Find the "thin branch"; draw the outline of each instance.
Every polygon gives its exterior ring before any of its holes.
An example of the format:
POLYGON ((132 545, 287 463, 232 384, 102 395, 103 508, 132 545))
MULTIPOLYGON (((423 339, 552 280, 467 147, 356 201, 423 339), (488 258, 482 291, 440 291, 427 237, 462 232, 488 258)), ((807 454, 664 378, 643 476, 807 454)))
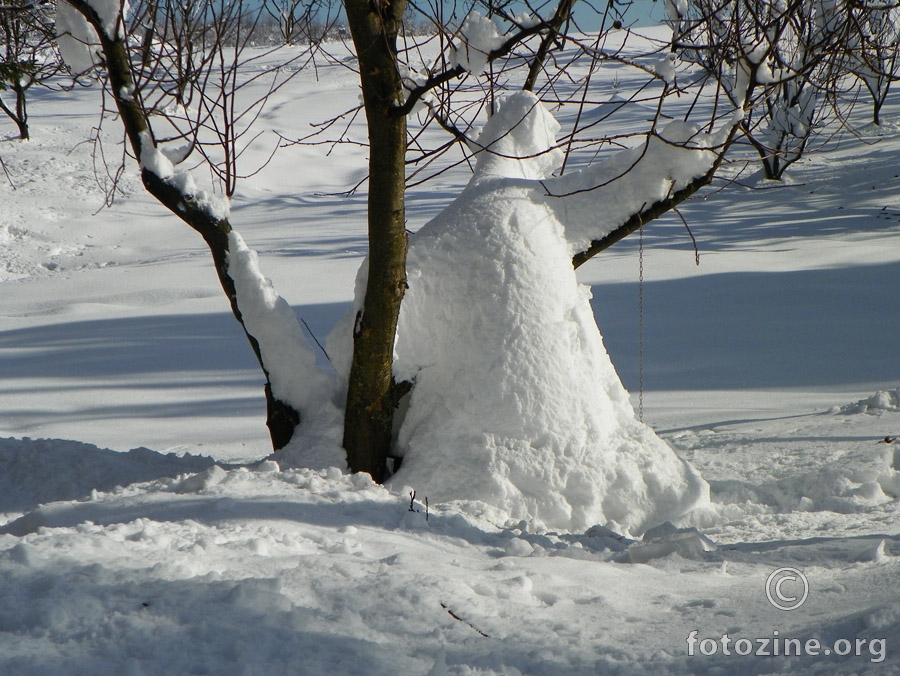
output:
POLYGON ((587 248, 573 256, 573 267, 577 269, 588 260, 639 229, 647 223, 663 215, 694 194, 703 187, 710 183, 719 165, 718 161, 713 168, 705 174, 696 178, 680 189, 672 193, 665 198, 647 206, 646 204, 622 224, 600 239, 593 240, 587 248))
MULTIPOLYGON (((404 103, 391 109, 391 115, 406 116, 412 111, 416 104, 427 92, 469 72, 458 64, 456 67, 428 77, 424 83, 410 90, 404 103)), ((518 45, 525 40, 551 27, 547 21, 542 21, 536 25, 523 29, 509 38, 498 48, 488 53, 486 60, 490 63, 507 55, 518 45)))
POLYGON ((458 615, 444 603, 440 603, 441 607, 455 620, 464 624, 468 626, 481 636, 485 638, 490 638, 490 636, 485 633, 466 620, 465 620, 458 615))

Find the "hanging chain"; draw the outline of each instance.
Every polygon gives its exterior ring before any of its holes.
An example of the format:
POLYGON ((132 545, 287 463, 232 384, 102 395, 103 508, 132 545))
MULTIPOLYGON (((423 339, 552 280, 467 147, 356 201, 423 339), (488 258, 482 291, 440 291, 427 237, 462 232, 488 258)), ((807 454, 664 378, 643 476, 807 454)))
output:
POLYGON ((639 229, 639 337, 638 363, 639 373, 639 406, 638 417, 640 422, 643 422, 643 406, 644 386, 643 382, 644 368, 643 363, 644 357, 643 353, 644 349, 643 340, 644 336, 643 315, 643 293, 644 271, 644 251, 643 228, 643 222, 641 222, 639 229))

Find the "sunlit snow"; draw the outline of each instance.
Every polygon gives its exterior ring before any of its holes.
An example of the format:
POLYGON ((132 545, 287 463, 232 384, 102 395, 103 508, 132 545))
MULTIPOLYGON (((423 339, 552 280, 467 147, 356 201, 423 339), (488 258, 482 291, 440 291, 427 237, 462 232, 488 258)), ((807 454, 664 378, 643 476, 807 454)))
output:
MULTIPOLYGON (((31 109, 32 141, 20 144, 9 126, 0 150, 0 317, 0 673, 5 676, 251 674, 703 676, 894 674, 900 670, 898 372, 897 349, 900 265, 897 102, 889 98, 882 129, 869 127, 862 107, 856 135, 791 168, 791 182, 775 189, 746 170, 735 182, 679 209, 700 249, 700 267, 682 220, 674 215, 644 226, 641 279, 637 234, 580 268, 576 279, 562 264, 572 245, 560 245, 560 223, 569 242, 591 235, 570 225, 615 214, 635 193, 606 194, 602 211, 554 209, 552 196, 534 208, 534 182, 554 153, 535 154, 536 167, 482 154, 477 181, 464 163, 407 195, 412 249, 406 318, 435 316, 431 333, 400 330, 397 375, 418 381, 398 434, 409 455, 388 489, 344 472, 335 456, 338 406, 323 407, 297 440, 315 469, 291 468, 288 455, 270 458, 260 371, 224 299, 203 241, 144 194, 135 165, 121 177, 113 207, 101 209, 109 183, 95 171, 87 138, 96 124, 100 93, 93 87, 40 97, 31 109), (452 444, 462 456, 487 447, 500 453, 515 412, 520 412, 526 453, 562 445, 574 419, 595 419, 597 429, 640 406, 641 382, 644 426, 629 422, 621 441, 694 467, 709 485, 709 505, 636 538, 623 533, 630 517, 582 510, 571 528, 549 525, 555 518, 516 518, 496 506, 455 503, 434 492, 414 457, 429 444, 452 444), (767 597, 767 579, 786 567, 804 574, 809 594, 796 610, 779 610, 767 597), (542 358, 557 361, 561 375, 540 397, 519 396, 542 358), (821 645, 817 654, 756 656, 757 641, 777 638, 821 645), (605 409, 581 412, 557 404, 594 387, 604 388, 605 409), (445 349, 480 369, 464 378, 444 366, 445 349), (451 252, 472 253, 474 232, 489 235, 461 275, 451 252), (491 322, 464 300, 467 293, 486 295, 491 322), (543 353, 529 328, 537 322, 553 327, 543 353), (512 285, 525 272, 540 272, 540 289, 512 285), (466 444, 473 419, 495 433, 466 444), (570 347, 594 362, 576 373, 570 347), (486 343, 469 352, 460 330, 486 343), (489 362, 487 345, 510 345, 489 362), (541 312, 508 312, 539 301, 541 312)), ((231 217, 258 258, 245 254, 248 286, 275 313, 287 308, 268 293, 267 278, 302 320, 323 376, 345 368, 324 337, 347 314, 366 249, 364 192, 335 196, 365 178, 364 148, 288 148, 258 175, 239 184, 231 217)), ((357 104, 358 84, 343 63, 305 70, 265 108, 266 127, 293 137, 357 104)), ((599 97, 616 107, 635 81, 603 67, 594 75, 599 97)), ((486 473, 478 481, 540 501, 540 483, 511 473, 501 480, 486 473)), ((649 109, 637 104, 604 121, 611 134, 645 125, 649 109)), ((556 132, 550 118, 528 103, 539 129, 544 149, 556 132)), ((795 578, 768 590, 799 599, 802 589, 795 578)), ((662 194, 670 167, 685 168, 680 158, 656 169, 662 194)), ((112 119, 104 121, 107 149, 120 139, 112 119)), ((267 158, 270 147, 260 141, 246 157, 267 158)), ((550 465, 547 480, 560 481, 559 465, 550 465)), ((553 110, 565 129, 573 115, 553 110)))

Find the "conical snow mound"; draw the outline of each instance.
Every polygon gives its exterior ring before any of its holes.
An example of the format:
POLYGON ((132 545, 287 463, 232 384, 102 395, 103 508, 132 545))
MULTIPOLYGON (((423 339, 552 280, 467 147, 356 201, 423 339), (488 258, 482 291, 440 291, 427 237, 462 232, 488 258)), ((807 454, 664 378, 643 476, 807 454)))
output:
POLYGON ((487 125, 479 140, 482 151, 475 177, 456 201, 412 238, 408 263, 409 289, 401 310, 395 376, 415 383, 399 425, 398 446, 405 458, 393 484, 409 485, 432 501, 465 501, 495 518, 530 519, 556 529, 581 530, 599 523, 635 534, 663 521, 675 519, 708 500, 708 484, 647 427, 636 420, 627 395, 607 355, 589 304, 590 290, 577 282, 562 224, 546 204, 536 179, 550 172, 558 159, 551 149, 558 127, 550 114, 528 92, 513 95, 487 125))

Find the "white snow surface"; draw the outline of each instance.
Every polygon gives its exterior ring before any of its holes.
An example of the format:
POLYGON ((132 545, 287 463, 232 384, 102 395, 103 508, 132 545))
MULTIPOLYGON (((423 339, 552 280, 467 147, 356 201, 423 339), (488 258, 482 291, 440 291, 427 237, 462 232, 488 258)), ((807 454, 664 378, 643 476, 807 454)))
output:
MULTIPOLYGON (((636 408, 643 380, 643 420, 709 482, 710 505, 677 524, 654 528, 637 542, 600 525, 569 533, 532 522, 502 523, 398 482, 390 490, 332 467, 339 420, 318 414, 297 441, 317 469, 289 469, 286 455, 270 460, 259 369, 227 307, 203 241, 144 194, 133 168, 120 177, 118 199, 107 210, 86 139, 97 122, 98 91, 93 87, 37 97, 30 109, 31 141, 20 144, 9 127, 0 143, 0 462, 0 674, 7 676, 250 674, 489 676, 760 676, 877 676, 900 673, 900 476, 897 343, 900 295, 900 209, 896 161, 900 148, 898 99, 889 96, 881 129, 869 126, 862 102, 851 119, 859 132, 791 167, 790 182, 776 187, 752 177, 756 159, 735 183, 680 206, 701 251, 699 267, 681 218, 668 216, 644 227, 642 285, 637 240, 630 237, 579 269, 608 353, 636 408), (808 600, 794 611, 777 610, 766 597, 766 580, 784 566, 802 571, 809 583, 808 600), (776 638, 821 642, 819 654, 737 655, 734 642, 776 638), (643 369, 639 369, 638 328, 643 319, 643 369)), ((364 194, 333 196, 364 178, 365 150, 354 146, 292 148, 238 188, 232 218, 259 256, 259 267, 317 336, 325 336, 353 303, 354 280, 366 254, 364 194)), ((299 73, 260 118, 290 137, 355 105, 359 84, 344 63, 299 73)), ((471 181, 462 164, 408 194, 409 229, 420 230, 471 181)), ((592 78, 601 93, 615 88, 626 97, 635 83, 623 68, 603 66, 592 78)), ((638 105, 603 119, 610 134, 644 127, 649 110, 638 105)), ((499 177, 481 181, 506 181, 518 201, 534 181, 499 177)), ((107 149, 121 139, 112 119, 104 122, 107 149)), ((591 325, 576 302, 570 326, 591 325)), ((574 117, 567 107, 553 113, 566 129, 574 117)), ((267 157, 271 147, 261 141, 246 157, 267 157)), ((795 596, 803 589, 788 580, 781 590, 795 596)), ((557 296, 575 304, 570 286, 557 296)))
POLYGON ((478 145, 484 147, 471 182, 451 206, 422 228, 411 241, 408 262, 409 289, 402 307, 396 348, 395 377, 415 383, 397 438, 404 462, 393 483, 407 484, 441 502, 451 499, 483 504, 496 521, 528 519, 555 529, 582 530, 599 523, 629 534, 679 517, 708 502, 708 485, 645 426, 636 421, 627 395, 607 355, 590 306, 590 290, 577 281, 562 226, 552 210, 534 199, 535 192, 514 179, 543 177, 551 167, 554 126, 534 94, 523 92, 510 96, 487 125, 478 145))
POLYGON ((497 26, 492 19, 476 11, 472 11, 466 17, 460 29, 460 41, 454 44, 450 54, 452 67, 459 66, 465 70, 477 75, 483 72, 487 66, 490 53, 503 45, 504 39, 497 26))
POLYGON ((56 14, 56 23, 57 41, 62 59, 74 74, 79 74, 87 72, 102 61, 99 39, 94 28, 88 22, 81 13, 64 0, 57 3, 56 14))

